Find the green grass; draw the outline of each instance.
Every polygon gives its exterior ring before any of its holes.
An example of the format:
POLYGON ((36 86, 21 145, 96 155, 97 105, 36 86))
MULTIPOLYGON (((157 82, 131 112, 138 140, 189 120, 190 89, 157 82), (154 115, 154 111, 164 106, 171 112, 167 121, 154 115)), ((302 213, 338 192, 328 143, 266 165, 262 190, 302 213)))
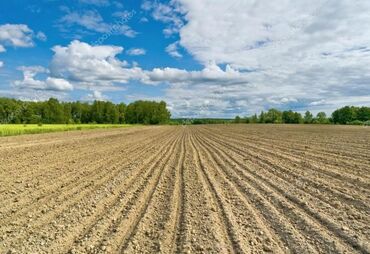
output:
POLYGON ((27 134, 34 134, 54 132, 70 131, 77 130, 83 130, 103 128, 124 128, 134 126, 127 124, 67 124, 45 124, 41 125, 31 124, 23 125, 25 124, 0 124, 0 137, 5 136, 11 136, 27 134))

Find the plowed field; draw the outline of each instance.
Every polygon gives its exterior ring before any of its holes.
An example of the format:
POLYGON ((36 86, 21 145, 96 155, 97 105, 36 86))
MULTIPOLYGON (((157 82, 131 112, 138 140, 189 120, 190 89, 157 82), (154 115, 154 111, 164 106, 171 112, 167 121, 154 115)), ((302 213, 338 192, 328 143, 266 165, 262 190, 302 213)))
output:
POLYGON ((0 138, 0 253, 269 253, 370 253, 370 128, 360 127, 325 126, 251 125, 221 125, 217 126, 169 126, 87 131, 0 138))

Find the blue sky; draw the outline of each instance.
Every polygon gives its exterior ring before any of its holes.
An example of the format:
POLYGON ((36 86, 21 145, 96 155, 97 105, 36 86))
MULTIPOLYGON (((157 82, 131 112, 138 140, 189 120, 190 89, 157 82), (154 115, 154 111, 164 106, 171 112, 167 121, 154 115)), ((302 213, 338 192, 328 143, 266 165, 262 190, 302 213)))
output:
POLYGON ((296 1, 208 0, 201 1, 193 0, 152 1, 126 0, 71 0, 67 1, 47 0, 0 1, 0 95, 30 100, 44 100, 52 96, 65 101, 76 100, 90 101, 96 99, 128 102, 139 99, 166 100, 174 117, 233 117, 237 114, 248 115, 270 108, 332 112, 335 108, 346 105, 370 105, 370 73, 368 69, 370 58, 370 2, 363 0, 354 1, 344 0, 335 1, 319 0, 314 3, 308 0, 296 1))

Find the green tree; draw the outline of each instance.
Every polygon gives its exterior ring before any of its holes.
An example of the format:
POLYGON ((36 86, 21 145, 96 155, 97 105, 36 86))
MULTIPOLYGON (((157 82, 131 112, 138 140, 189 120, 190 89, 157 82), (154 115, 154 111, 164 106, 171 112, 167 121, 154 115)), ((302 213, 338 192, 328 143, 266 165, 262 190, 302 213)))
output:
POLYGON ((355 121, 357 117, 357 108, 352 106, 345 106, 345 107, 335 110, 332 114, 333 122, 335 123, 346 124, 350 122, 355 121))
POLYGON ((330 123, 329 119, 327 117, 325 112, 319 112, 316 117, 314 121, 319 124, 326 124, 330 123))
POLYGON ((131 103, 127 106, 125 118, 127 123, 155 124, 163 124, 169 122, 171 116, 164 101, 159 102, 151 101, 138 101, 131 103))
POLYGON ((313 116, 311 112, 310 111, 306 111, 304 117, 304 123, 307 124, 311 124, 313 121, 313 116))
POLYGON ((257 114, 255 114, 251 117, 250 118, 249 122, 252 123, 258 123, 258 119, 257 114))
POLYGON ((265 117, 266 119, 264 111, 261 111, 260 116, 259 114, 258 122, 261 123, 266 123, 266 121, 265 117))
POLYGON ((50 124, 60 124, 65 123, 64 117, 64 113, 62 105, 60 104, 58 100, 54 98, 50 98, 49 100, 43 103, 42 117, 43 123, 50 124))
POLYGON ((265 118, 265 123, 282 123, 282 112, 276 109, 271 109, 266 113, 265 118))
POLYGON ((121 124, 125 123, 126 106, 126 104, 125 103, 121 103, 117 105, 118 110, 119 114, 119 123, 121 124))
POLYGON ((294 124, 298 124, 302 122, 302 118, 301 114, 297 112, 294 112, 291 110, 287 111, 284 111, 282 115, 282 119, 283 123, 294 124))
POLYGON ((70 103, 64 103, 63 106, 64 118, 64 122, 68 124, 71 123, 71 124, 75 122, 74 121, 72 115, 72 104, 70 103))
POLYGON ((370 120, 370 107, 362 107, 357 110, 357 120, 365 122, 370 120))

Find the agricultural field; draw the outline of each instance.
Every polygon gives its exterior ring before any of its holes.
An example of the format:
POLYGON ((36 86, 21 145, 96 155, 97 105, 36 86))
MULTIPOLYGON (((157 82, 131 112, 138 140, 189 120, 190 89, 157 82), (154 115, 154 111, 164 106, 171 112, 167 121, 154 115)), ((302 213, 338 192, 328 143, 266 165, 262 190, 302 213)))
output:
POLYGON ((7 136, 11 136, 27 134, 34 134, 54 132, 67 131, 78 130, 82 130, 106 128, 121 128, 133 126, 128 124, 39 124, 41 125, 33 124, 0 124, 0 137, 7 136))
POLYGON ((201 125, 197 126, 160 126, 53 133, 0 138, 0 253, 370 253, 370 128, 353 126, 267 125, 201 125))

